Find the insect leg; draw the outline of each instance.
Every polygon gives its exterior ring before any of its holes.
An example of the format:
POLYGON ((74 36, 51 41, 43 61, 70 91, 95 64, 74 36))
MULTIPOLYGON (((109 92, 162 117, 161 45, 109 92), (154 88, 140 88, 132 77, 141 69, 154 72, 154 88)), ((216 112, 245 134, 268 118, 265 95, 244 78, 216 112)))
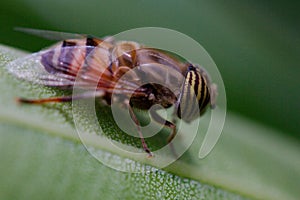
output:
POLYGON ((137 126, 137 128, 142 144, 144 151, 148 153, 149 157, 152 157, 153 156, 147 145, 143 136, 140 128, 140 124, 131 106, 130 105, 128 106, 130 114, 132 118, 137 126))
POLYGON ((172 131, 167 140, 168 143, 170 143, 176 135, 176 125, 173 123, 164 119, 159 115, 157 113, 155 109, 150 109, 150 114, 153 119, 160 124, 165 125, 163 126, 169 127, 172 131))
POLYGON ((173 145, 173 143, 171 143, 174 138, 175 137, 177 132, 176 131, 176 127, 175 123, 168 121, 164 119, 159 115, 158 115, 156 111, 158 111, 155 109, 150 109, 150 114, 152 118, 153 119, 158 123, 170 128, 172 131, 170 135, 168 137, 167 142, 170 146, 172 152, 175 157, 179 157, 178 156, 173 145))
POLYGON ((41 99, 33 99, 19 98, 15 99, 20 103, 35 104, 40 104, 54 102, 69 102, 73 100, 85 99, 86 98, 100 97, 104 96, 105 93, 102 91, 98 91, 94 92, 87 92, 80 94, 70 96, 54 97, 47 98, 41 99))

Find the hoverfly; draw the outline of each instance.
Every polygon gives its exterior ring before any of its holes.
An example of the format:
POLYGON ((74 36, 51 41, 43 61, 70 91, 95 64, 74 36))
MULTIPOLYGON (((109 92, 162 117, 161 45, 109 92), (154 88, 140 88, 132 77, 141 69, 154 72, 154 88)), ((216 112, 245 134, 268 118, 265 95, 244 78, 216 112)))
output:
POLYGON ((112 102, 112 93, 117 94, 119 103, 126 106, 129 110, 130 115, 137 126, 137 130, 144 150, 149 156, 153 156, 145 141, 142 133, 139 128, 140 124, 138 119, 132 109, 150 110, 151 118, 162 125, 171 129, 167 142, 170 143, 176 134, 176 128, 175 119, 172 121, 165 120, 154 110, 150 109, 153 105, 158 104, 164 108, 168 108, 174 105, 174 116, 179 118, 186 122, 190 122, 204 113, 208 105, 214 108, 217 91, 216 85, 212 84, 208 74, 204 69, 197 65, 187 62, 183 62, 178 58, 164 51, 144 46, 136 42, 130 41, 115 41, 112 39, 102 39, 86 35, 73 34, 22 28, 21 31, 42 36, 49 39, 57 38, 63 40, 47 49, 31 55, 20 61, 32 61, 37 64, 29 69, 23 67, 23 63, 13 61, 9 66, 8 70, 16 76, 43 85, 57 87, 63 89, 73 89, 76 80, 76 85, 87 92, 77 96, 64 96, 40 99, 31 99, 19 98, 18 101, 22 103, 33 104, 41 104, 51 102, 68 102, 75 98, 78 99, 98 97, 106 101, 108 105, 112 102), (122 75, 133 69, 135 69, 129 78, 125 79, 121 79, 122 75), (96 93, 89 93, 90 85, 96 85, 96 93), (196 109, 193 105, 191 95, 194 95, 198 106, 196 109), (141 84, 145 78, 149 82, 146 84, 141 84), (170 90, 167 86, 172 86, 175 90, 170 90), (126 97, 130 101, 125 101, 126 97), (165 85, 156 82, 165 83, 165 85))

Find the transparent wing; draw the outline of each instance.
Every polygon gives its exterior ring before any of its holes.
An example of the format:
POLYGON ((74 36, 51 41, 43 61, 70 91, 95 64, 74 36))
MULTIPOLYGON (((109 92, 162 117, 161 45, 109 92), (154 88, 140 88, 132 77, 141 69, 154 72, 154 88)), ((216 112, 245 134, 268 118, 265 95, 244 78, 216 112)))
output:
POLYGON ((88 34, 82 34, 72 33, 53 31, 48 30, 34 29, 21 27, 17 27, 13 29, 15 30, 40 37, 50 40, 54 40, 58 41, 68 39, 82 39, 88 36, 86 35, 88 34))
POLYGON ((174 56, 177 54, 173 54, 172 56, 171 52, 168 52, 163 50, 151 48, 144 47, 146 48, 141 48, 136 50, 137 59, 136 57, 137 62, 141 65, 145 64, 154 63, 160 64, 166 66, 182 73, 185 73, 187 69, 187 63, 180 60, 176 57, 174 56))
POLYGON ((46 51, 41 51, 15 60, 7 64, 6 68, 7 68, 8 72, 18 78, 35 83, 50 86, 68 86, 73 85, 74 79, 74 77, 72 76, 61 73, 49 73, 42 64, 41 62, 42 56, 51 51, 52 50, 44 50, 46 51))
POLYGON ((76 80, 76 86, 85 89, 102 89, 108 91, 113 91, 120 93, 124 93, 136 90, 137 86, 133 81, 121 80, 112 73, 109 67, 111 66, 110 53, 106 47, 100 45, 96 47, 88 46, 69 46, 63 47, 59 44, 52 48, 35 53, 13 61, 7 64, 6 69, 16 77, 31 82, 48 86, 64 87, 73 87, 76 80), (119 81, 117 86, 116 85, 116 81, 119 81))

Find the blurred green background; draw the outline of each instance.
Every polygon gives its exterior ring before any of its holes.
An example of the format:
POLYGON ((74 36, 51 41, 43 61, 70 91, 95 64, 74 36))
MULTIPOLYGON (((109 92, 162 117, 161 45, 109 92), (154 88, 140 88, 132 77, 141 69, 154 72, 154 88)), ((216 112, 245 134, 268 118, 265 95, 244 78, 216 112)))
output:
POLYGON ((300 17, 299 2, 290 1, 240 0, 227 1, 223 0, 215 1, 203 1, 191 0, 181 1, 167 0, 163 1, 153 0, 132 0, 128 1, 114 0, 105 1, 95 0, 84 1, 74 0, 13 0, 0 2, 0 43, 31 51, 36 51, 52 43, 45 40, 13 31, 14 27, 19 26, 42 29, 92 34, 101 37, 107 35, 112 35, 128 29, 147 26, 154 26, 174 29, 190 36, 200 43, 209 53, 217 65, 223 77, 227 93, 228 109, 237 113, 274 128, 300 141, 299 123, 300 111, 300 95, 299 91, 300 81, 300 30, 299 21, 300 17))

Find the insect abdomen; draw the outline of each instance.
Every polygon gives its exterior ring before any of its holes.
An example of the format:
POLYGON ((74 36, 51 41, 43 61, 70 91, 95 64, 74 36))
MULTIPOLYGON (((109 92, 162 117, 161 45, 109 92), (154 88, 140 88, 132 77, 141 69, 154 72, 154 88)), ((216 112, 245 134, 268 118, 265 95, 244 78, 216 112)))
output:
POLYGON ((92 74, 102 74, 107 69, 111 62, 109 58, 110 50, 111 46, 101 40, 96 38, 89 37, 84 39, 77 39, 65 40, 59 43, 41 55, 41 64, 44 66, 45 70, 51 74, 55 74, 62 77, 74 80, 80 70, 82 74, 83 73, 88 72, 92 74))

